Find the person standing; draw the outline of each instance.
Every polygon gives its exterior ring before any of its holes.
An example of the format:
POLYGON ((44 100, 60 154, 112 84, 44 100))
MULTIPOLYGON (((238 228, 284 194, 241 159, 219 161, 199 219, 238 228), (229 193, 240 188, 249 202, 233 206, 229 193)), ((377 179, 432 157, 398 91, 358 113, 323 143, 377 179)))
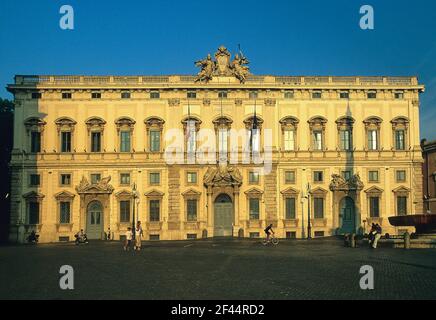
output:
POLYGON ((142 226, 140 221, 138 221, 136 226, 135 233, 135 241, 134 250, 136 250, 140 251, 141 249, 142 244, 141 241, 143 234, 142 226))
POLYGON ((132 231, 130 227, 128 227, 128 228, 125 235, 126 237, 125 246, 124 244, 124 249, 125 251, 129 251, 130 249, 131 244, 133 235, 132 231))
POLYGON ((375 233, 373 242, 372 247, 374 249, 378 248, 377 247, 378 242, 381 237, 382 231, 381 225, 377 224, 376 223, 375 228, 376 233, 375 233))

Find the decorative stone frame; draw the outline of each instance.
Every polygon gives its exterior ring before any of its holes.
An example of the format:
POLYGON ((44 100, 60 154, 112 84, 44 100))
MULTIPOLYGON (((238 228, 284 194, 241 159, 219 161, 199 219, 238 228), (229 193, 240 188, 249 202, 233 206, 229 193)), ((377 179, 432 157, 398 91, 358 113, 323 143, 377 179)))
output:
POLYGON ((282 218, 283 223, 285 228, 288 227, 298 227, 298 223, 299 221, 298 217, 299 207, 299 200, 298 202, 300 191, 297 190, 291 187, 290 187, 282 191, 281 190, 282 198, 282 206, 281 211, 283 215, 282 218), (295 219, 287 219, 286 216, 286 199, 289 198, 294 198, 295 200, 295 219))
MULTIPOLYGON (((212 121, 214 125, 215 134, 216 138, 216 148, 218 156, 222 153, 221 152, 219 142, 220 142, 219 137, 220 130, 227 130, 227 132, 229 132, 232 126, 233 122, 229 117, 223 116, 221 116, 212 121)), ((227 159, 229 159, 230 147, 230 136, 228 136, 227 139, 227 159)))
POLYGON ((24 200, 25 198, 25 203, 26 207, 25 208, 26 212, 25 219, 25 224, 27 230, 29 227, 33 227, 36 229, 35 231, 39 232, 42 226, 42 202, 45 196, 43 194, 33 191, 30 192, 23 195, 24 200), (38 203, 39 207, 39 211, 38 224, 30 224, 29 218, 29 203, 34 202, 38 203))
POLYGON ((68 191, 62 191, 54 195, 54 197, 56 199, 57 211, 56 209, 57 215, 56 213, 57 220, 56 218, 57 224, 56 222, 57 231, 59 232, 61 228, 62 227, 66 228, 68 232, 72 230, 73 222, 73 206, 75 195, 68 191), (61 210, 60 206, 61 202, 69 202, 70 204, 70 222, 68 223, 61 223, 60 216, 61 218, 61 210))
MULTIPOLYGON (((124 131, 128 131, 130 132, 130 153, 133 153, 135 149, 133 135, 134 127, 136 123, 137 122, 128 117, 119 117, 115 122, 117 133, 117 146, 120 153, 121 151, 121 132, 124 131)), ((129 153, 129 152, 123 152, 125 153, 129 153)))
POLYGON ((401 117, 397 117, 392 120, 391 119, 392 129, 392 143, 393 141, 392 149, 396 151, 406 151, 408 148, 408 132, 410 120, 406 117, 400 116, 401 117), (398 149, 396 147, 396 131, 398 130, 404 130, 404 150, 398 149))
POLYGON ((147 199, 147 213, 146 218, 148 229, 151 231, 160 231, 162 228, 162 224, 163 218, 162 214, 163 210, 162 209, 163 199, 164 193, 155 189, 146 193, 145 194, 145 195, 147 199), (150 221, 150 201, 152 200, 158 200, 159 202, 159 221, 150 221))
POLYGON ((349 116, 345 116, 336 120, 337 128, 338 133, 337 131, 338 142, 337 146, 339 151, 352 151, 354 147, 353 144, 353 127, 355 122, 354 118, 353 118, 349 116), (341 148, 341 137, 340 135, 341 131, 346 131, 346 130, 350 131, 350 148, 351 149, 347 150, 341 148))
POLYGON ((367 197, 367 224, 369 225, 372 223, 378 223, 381 225, 383 218, 382 220, 383 213, 382 209, 383 197, 383 189, 379 189, 381 188, 374 186, 364 191, 366 193, 367 197), (373 197, 378 197, 379 199, 379 217, 371 217, 370 208, 370 198, 373 197))
MULTIPOLYGON (((243 122, 247 131, 247 146, 248 144, 248 133, 251 129, 252 131, 254 120, 254 115, 245 119, 243 122)), ((262 118, 257 115, 256 115, 259 133, 260 134, 259 141, 259 152, 261 151, 262 139, 262 129, 264 121, 262 118)), ((251 148, 251 146, 249 146, 250 153, 252 151, 251 148)))
POLYGON ((115 195, 117 202, 117 211, 116 209, 117 215, 117 219, 116 219, 119 230, 123 230, 125 229, 132 224, 130 220, 131 220, 132 216, 132 209, 133 209, 132 205, 136 205, 133 203, 134 197, 134 196, 133 192, 123 189, 115 194, 115 195), (120 205, 121 201, 129 201, 130 203, 129 221, 127 222, 121 222, 121 216, 120 205))
POLYGON ((247 212, 247 220, 249 223, 249 227, 260 227, 263 216, 263 204, 262 206, 263 193, 264 192, 259 189, 254 187, 245 192, 245 193, 247 201, 247 206, 246 204, 247 212), (250 199, 258 199, 259 201, 259 219, 257 220, 251 220, 250 217, 250 199))
POLYGON ((309 127, 310 131, 310 150, 313 151, 325 151, 326 149, 326 140, 325 142, 326 134, 326 125, 328 121, 327 119, 321 116, 315 116, 308 120, 309 127), (315 150, 315 146, 314 133, 316 131, 321 131, 322 133, 322 143, 321 150, 315 150))
POLYGON ((104 143, 104 128, 106 124, 106 121, 101 118, 97 117, 92 117, 87 120, 86 121, 85 123, 87 127, 88 139, 88 148, 89 152, 92 152, 92 133, 95 132, 100 132, 101 136, 100 147, 100 151, 98 152, 102 152, 102 150, 105 150, 104 143))
POLYGON ((28 138, 28 143, 27 143, 29 152, 31 152, 31 133, 34 132, 39 132, 40 134, 40 152, 42 152, 44 143, 44 131, 46 123, 45 121, 37 117, 32 117, 27 119, 26 119, 24 123, 26 131, 26 134, 28 138))
POLYGON ((199 184, 200 177, 199 175, 199 171, 194 169, 195 170, 190 170, 188 169, 184 171, 185 181, 185 185, 188 186, 198 186, 199 184), (188 174, 191 173, 196 173, 197 179, 198 180, 194 183, 188 181, 188 174))
POLYGON ((410 189, 406 187, 402 186, 401 186, 399 187, 398 187, 391 191, 394 193, 394 201, 395 213, 398 217, 398 210, 397 201, 398 197, 406 197, 407 204, 406 209, 406 216, 408 211, 409 213, 411 208, 410 203, 410 189))
MULTIPOLYGON (((188 142, 186 134, 187 129, 189 121, 193 121, 195 123, 196 139, 196 149, 198 148, 198 133, 201 127, 202 122, 199 118, 192 116, 191 116, 183 119, 181 122, 183 126, 184 140, 184 149, 186 154, 189 153, 188 146, 188 142)), ((194 155, 195 153, 196 155, 196 150, 195 151, 194 155)))
POLYGON ((202 193, 192 188, 182 193, 182 195, 184 199, 184 213, 185 229, 197 229, 199 228, 200 214, 200 203, 201 195, 202 193), (196 200, 197 202, 197 213, 196 220, 194 221, 188 221, 188 200, 196 200))
POLYGON ((311 217, 313 220, 313 226, 316 227, 326 226, 327 224, 326 212, 327 210, 327 200, 328 190, 326 190, 320 187, 318 187, 310 191, 310 195, 311 207, 312 208, 311 213, 311 217), (323 218, 315 218, 315 198, 322 198, 323 200, 323 218))
POLYGON ((162 144, 162 138, 165 121, 158 117, 153 117, 155 116, 145 119, 144 121, 146 128, 146 147, 148 152, 160 153, 165 148, 162 144), (153 131, 158 131, 160 132, 159 151, 151 151, 151 137, 150 132, 153 131))
POLYGON ((66 153, 70 153, 73 152, 75 143, 75 137, 74 133, 75 129, 75 125, 78 123, 76 121, 70 118, 66 117, 63 117, 56 120, 55 123, 57 127, 58 139, 58 143, 59 153, 61 153, 62 148, 61 133, 64 132, 70 132, 71 134, 71 151, 66 153))
POLYGON ((297 118, 290 116, 289 116, 280 120, 279 122, 281 126, 282 137, 282 141, 281 146, 282 146, 282 150, 286 152, 290 152, 298 150, 298 146, 297 142, 298 140, 298 136, 297 136, 299 120, 297 118), (285 131, 293 131, 294 135, 294 149, 292 150, 285 150, 285 131))
POLYGON ((381 125, 383 121, 380 117, 372 116, 367 118, 363 121, 365 128, 365 150, 370 151, 380 151, 381 149, 381 125), (377 132, 377 149, 375 150, 369 149, 369 145, 368 142, 369 138, 368 134, 370 130, 376 130, 377 132))

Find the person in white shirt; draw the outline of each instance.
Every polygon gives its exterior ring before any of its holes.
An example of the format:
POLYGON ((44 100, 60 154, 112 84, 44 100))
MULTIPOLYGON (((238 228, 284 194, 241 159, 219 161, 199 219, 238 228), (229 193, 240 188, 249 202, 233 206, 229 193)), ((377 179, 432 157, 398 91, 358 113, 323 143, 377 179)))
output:
POLYGON ((125 246, 124 244, 124 249, 125 251, 129 251, 130 249, 131 244, 132 240, 133 234, 130 227, 128 227, 128 228, 125 235, 126 237, 125 246))
POLYGON ((135 241, 134 250, 136 250, 140 251, 141 249, 141 241, 143 233, 142 226, 141 228, 141 223, 142 222, 138 221, 135 230, 135 241))

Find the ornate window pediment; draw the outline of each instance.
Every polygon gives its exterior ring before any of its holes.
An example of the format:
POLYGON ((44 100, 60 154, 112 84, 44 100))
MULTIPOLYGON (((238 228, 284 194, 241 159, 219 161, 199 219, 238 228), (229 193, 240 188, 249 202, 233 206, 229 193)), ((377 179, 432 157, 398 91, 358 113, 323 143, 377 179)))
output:
POLYGON ((146 119, 145 118, 144 122, 146 126, 147 130, 153 129, 153 128, 161 130, 163 130, 163 126, 164 126, 165 122, 164 120, 158 117, 150 117, 146 119))
POLYGON ((75 195, 72 193, 68 191, 62 191, 54 195, 55 199, 59 201, 66 200, 70 200, 70 201, 74 199, 75 195))
POLYGON ((200 198, 201 194, 202 193, 194 189, 190 189, 182 193, 182 196, 186 199, 196 199, 200 198))
POLYGON ((366 128, 380 128, 381 124, 384 121, 380 118, 375 116, 370 117, 366 118, 363 122, 366 128))
POLYGON ((355 122, 354 118, 353 118, 349 116, 345 116, 336 120, 336 123, 338 127, 338 129, 351 129, 353 126, 355 122))
POLYGON ((293 130, 297 129, 299 122, 300 121, 296 118, 291 116, 289 116, 280 120, 279 122, 281 125, 282 131, 287 130, 293 130))
POLYGON ((320 129, 325 129, 326 125, 328 121, 327 119, 321 116, 315 116, 308 120, 309 125, 312 130, 317 128, 320 129))
POLYGON ((164 193, 158 190, 155 189, 150 191, 146 193, 145 192, 145 196, 149 198, 162 198, 164 195, 164 193))
POLYGON ((61 117, 56 120, 55 123, 57 127, 58 132, 62 131, 60 130, 65 130, 74 131, 74 128, 77 123, 76 121, 68 117, 61 117))
POLYGON ((225 116, 221 116, 223 117, 219 117, 214 120, 213 121, 214 126, 215 130, 224 129, 230 129, 233 122, 231 119, 225 116))
POLYGON ((104 126, 106 125, 106 121, 101 118, 97 117, 94 117, 90 118, 85 122, 87 126, 88 131, 89 133, 92 129, 96 129, 103 130, 104 126))
POLYGON ((46 196, 42 194, 34 191, 32 191, 23 195, 23 198, 27 200, 35 200, 39 201, 43 199, 46 196))
POLYGON ((311 191, 312 196, 319 197, 324 197, 328 192, 329 191, 325 189, 320 187, 318 187, 312 190, 311 191))
POLYGON ((124 189, 120 191, 115 194, 116 198, 121 199, 121 198, 124 199, 128 199, 133 198, 133 192, 129 191, 124 189))
POLYGON ((397 195, 408 195, 410 193, 410 189, 406 187, 402 186, 398 187, 391 191, 397 195))
POLYGON ((291 187, 290 187, 286 189, 282 191, 281 190, 281 194, 284 196, 299 196, 297 195, 301 192, 291 187))
POLYGON ((374 186, 370 188, 365 190, 365 194, 366 193, 370 195, 381 195, 383 193, 383 189, 380 188, 376 186, 374 186))
POLYGON ((397 117, 392 120, 391 121, 392 126, 394 130, 402 128, 403 129, 407 129, 410 121, 409 120, 407 117, 399 116, 401 117, 397 117))
POLYGON ((43 120, 39 118, 35 117, 32 117, 25 120, 24 124, 28 133, 30 130, 34 130, 43 131, 44 127, 46 124, 47 123, 43 120))
MULTIPOLYGON (((254 115, 250 117, 243 121, 247 130, 251 130, 253 128, 254 120, 255 119, 254 115)), ((258 129, 261 129, 264 122, 264 120, 260 117, 257 114, 256 117, 258 129)))
POLYGON ((186 132, 186 128, 187 128, 189 122, 194 122, 195 124, 196 131, 199 131, 201 126, 202 122, 199 118, 192 116, 184 118, 181 122, 182 123, 184 132, 186 132))
POLYGON ((115 122, 118 131, 122 128, 128 128, 133 129, 135 124, 136 124, 136 121, 128 117, 119 117, 115 122))
POLYGON ((264 192, 259 189, 254 187, 246 191, 245 194, 250 198, 261 198, 264 192))

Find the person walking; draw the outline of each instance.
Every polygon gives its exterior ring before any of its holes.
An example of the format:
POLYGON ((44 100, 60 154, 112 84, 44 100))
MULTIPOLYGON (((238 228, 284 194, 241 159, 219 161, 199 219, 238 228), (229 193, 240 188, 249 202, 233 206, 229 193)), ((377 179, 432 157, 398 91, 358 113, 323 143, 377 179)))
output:
POLYGON ((372 224, 368 237, 369 242, 369 246, 372 247, 374 240, 376 232, 376 227, 375 223, 372 223, 372 224))
POLYGON ((133 235, 132 231, 130 227, 128 227, 128 228, 125 235, 126 237, 124 248, 124 251, 129 251, 130 249, 131 244, 133 235))
POLYGON ((374 249, 378 248, 377 247, 378 242, 381 237, 382 233, 382 229, 380 225, 376 223, 375 228, 376 233, 375 233, 373 242, 372 247, 374 249))
POLYGON ((136 226, 135 233, 135 241, 134 250, 136 250, 140 251, 141 249, 142 244, 141 241, 143 234, 142 226, 140 221, 138 221, 136 226))

